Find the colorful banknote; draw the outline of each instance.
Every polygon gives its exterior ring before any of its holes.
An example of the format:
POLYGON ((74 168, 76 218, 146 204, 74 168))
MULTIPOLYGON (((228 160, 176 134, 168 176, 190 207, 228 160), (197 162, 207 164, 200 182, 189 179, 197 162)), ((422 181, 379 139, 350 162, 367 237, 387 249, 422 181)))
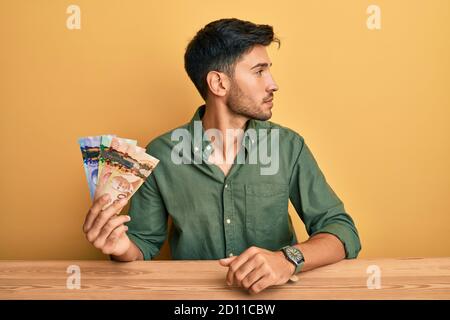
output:
POLYGON ((79 143, 82 154, 84 167, 87 180, 89 188, 91 199, 94 199, 95 192, 97 183, 98 173, 98 165, 100 146, 100 142, 101 136, 90 136, 88 137, 84 137, 79 139, 79 143))
MULTIPOLYGON (((103 135, 101 137, 100 152, 98 168, 98 175, 97 186, 96 191, 103 188, 104 185, 108 179, 112 171, 113 167, 109 165, 111 155, 111 151, 110 149, 113 138, 116 138, 115 143, 134 145, 138 142, 135 140, 123 138, 119 138, 114 135, 103 135)), ((94 199, 96 196, 94 193, 94 199)))
POLYGON ((103 157, 103 153, 109 149, 112 137, 115 137, 115 135, 103 135, 101 136, 100 147, 99 161, 98 168, 98 176, 101 176, 101 173, 105 162, 105 158, 103 157))

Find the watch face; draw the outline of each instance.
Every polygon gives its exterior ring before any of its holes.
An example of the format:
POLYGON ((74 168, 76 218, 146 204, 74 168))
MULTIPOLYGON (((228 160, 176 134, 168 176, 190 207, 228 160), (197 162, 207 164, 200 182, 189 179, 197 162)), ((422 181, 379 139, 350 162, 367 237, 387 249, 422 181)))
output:
POLYGON ((297 262, 300 262, 303 258, 303 256, 299 250, 294 247, 290 247, 286 248, 286 254, 292 259, 297 262))

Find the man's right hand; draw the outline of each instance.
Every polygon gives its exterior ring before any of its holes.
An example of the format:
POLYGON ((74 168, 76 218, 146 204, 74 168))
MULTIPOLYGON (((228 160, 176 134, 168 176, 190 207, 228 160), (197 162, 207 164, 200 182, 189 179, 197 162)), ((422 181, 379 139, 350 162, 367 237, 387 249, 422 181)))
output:
POLYGON ((105 254, 116 256, 124 255, 130 247, 131 241, 125 232, 129 229, 124 223, 130 221, 130 217, 127 215, 118 215, 123 208, 127 203, 129 199, 123 199, 119 201, 115 201, 110 205, 102 210, 103 207, 109 202, 110 194, 106 194, 96 199, 88 212, 83 226, 83 230, 88 241, 93 244, 96 248, 101 250, 105 254))

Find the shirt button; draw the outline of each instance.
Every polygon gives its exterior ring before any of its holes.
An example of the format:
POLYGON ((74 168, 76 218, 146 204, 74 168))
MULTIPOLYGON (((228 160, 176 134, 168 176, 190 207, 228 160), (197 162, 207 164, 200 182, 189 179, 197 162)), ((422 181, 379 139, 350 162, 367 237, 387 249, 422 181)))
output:
POLYGON ((232 257, 233 255, 233 253, 231 253, 230 252, 229 257, 232 257))
POLYGON ((198 147, 194 147, 194 151, 197 152, 199 151, 199 148, 198 147))
POLYGON ((226 220, 227 224, 230 224, 232 222, 230 221, 232 220, 228 219, 226 220))
POLYGON ((211 149, 211 146, 209 145, 205 148, 209 150, 211 149))
POLYGON ((229 185, 225 184, 225 188, 229 187, 227 186, 229 185))
POLYGON ((252 138, 251 141, 252 145, 254 142, 254 140, 252 138))

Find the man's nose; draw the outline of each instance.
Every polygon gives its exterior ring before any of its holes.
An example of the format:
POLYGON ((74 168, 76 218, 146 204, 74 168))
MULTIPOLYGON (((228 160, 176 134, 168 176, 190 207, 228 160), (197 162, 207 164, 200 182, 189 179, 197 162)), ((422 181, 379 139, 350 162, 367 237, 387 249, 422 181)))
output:
POLYGON ((265 89, 269 92, 274 92, 279 90, 278 86, 274 80, 272 76, 269 77, 269 82, 267 86, 267 89, 265 89))

